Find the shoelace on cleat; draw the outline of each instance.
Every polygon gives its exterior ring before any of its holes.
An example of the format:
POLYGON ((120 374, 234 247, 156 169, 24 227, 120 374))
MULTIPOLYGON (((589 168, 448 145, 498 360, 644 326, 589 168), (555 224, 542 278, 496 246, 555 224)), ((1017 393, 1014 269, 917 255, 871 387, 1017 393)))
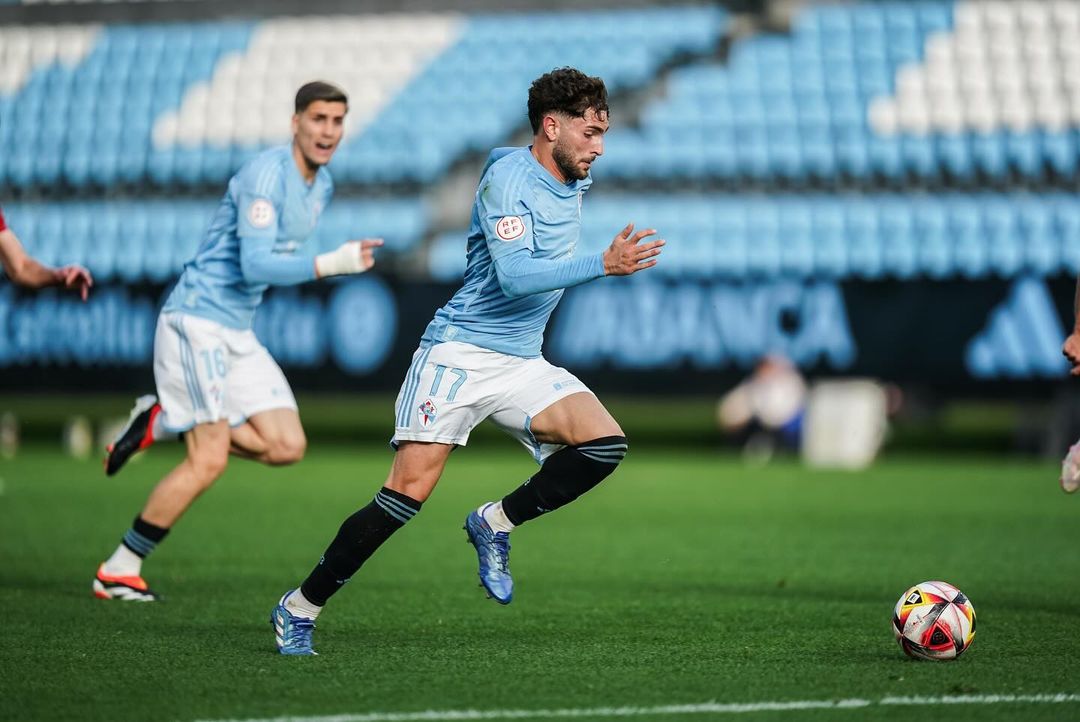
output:
POLYGON ((496 563, 499 570, 505 574, 508 570, 508 560, 510 548, 509 535, 505 532, 498 532, 493 535, 492 544, 495 550, 496 563))
POLYGON ((315 620, 302 617, 293 617, 293 623, 289 625, 288 632, 286 636, 286 642, 288 646, 299 646, 303 648, 311 649, 311 633, 315 628, 315 620))

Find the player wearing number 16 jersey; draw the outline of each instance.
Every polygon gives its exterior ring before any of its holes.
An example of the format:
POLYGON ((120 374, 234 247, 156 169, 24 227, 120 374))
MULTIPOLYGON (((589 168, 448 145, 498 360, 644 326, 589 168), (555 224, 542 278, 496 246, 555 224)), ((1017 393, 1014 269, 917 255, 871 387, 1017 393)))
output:
POLYGON ((601 254, 577 255, 582 199, 590 185, 589 168, 601 154, 609 117, 604 81, 565 67, 538 78, 529 89, 528 110, 535 137, 531 147, 494 150, 483 173, 474 201, 463 287, 436 314, 423 336, 397 398, 394 443, 397 452, 388 478, 371 503, 348 518, 302 586, 286 594, 271 613, 279 651, 284 654, 314 654, 310 641, 315 619, 325 603, 387 538, 416 514, 437 483, 452 449, 466 444, 472 428, 488 418, 524 445, 541 468, 531 479, 499 501, 489 503, 468 514, 464 528, 478 555, 480 581, 489 595, 502 605, 511 602, 513 589, 509 568, 509 532, 520 524, 565 505, 598 484, 614 470, 628 449, 624 433, 596 397, 571 372, 548 363, 541 354, 544 328, 564 289, 607 275, 628 275, 653 265, 664 241, 638 243, 656 231, 635 232, 629 224, 601 254))
POLYGON ((157 599, 141 576, 142 562, 201 493, 225 470, 229 453, 275 466, 300 461, 307 445, 294 398, 284 374, 252 331, 253 314, 268 286, 297 284, 328 276, 361 273, 373 266, 373 249, 383 243, 378 238, 347 242, 335 251, 316 255, 305 245, 334 191, 326 166, 340 142, 348 103, 344 92, 329 83, 315 82, 301 86, 296 96, 292 143, 265 151, 247 164, 232 178, 205 237, 164 306, 158 321, 154 346, 154 372, 158 395, 141 398, 127 427, 110 448, 105 470, 112 474, 136 451, 156 440, 183 432, 188 457, 160 481, 112 556, 101 565, 92 584, 96 597, 144 601, 157 599))

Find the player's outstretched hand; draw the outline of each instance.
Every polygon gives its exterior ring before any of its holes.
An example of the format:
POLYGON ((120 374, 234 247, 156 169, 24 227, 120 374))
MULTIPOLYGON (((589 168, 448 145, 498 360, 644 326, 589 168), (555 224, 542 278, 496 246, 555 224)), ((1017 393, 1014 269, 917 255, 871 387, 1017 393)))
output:
POLYGON ((603 256, 605 275, 629 275, 656 265, 658 256, 665 241, 661 239, 640 243, 644 239, 657 233, 656 229, 647 229, 634 233, 634 224, 630 223, 615 237, 603 256))
POLYGON ((78 265, 70 265, 56 269, 55 272, 58 284, 62 285, 66 289, 79 294, 81 300, 85 302, 88 298, 89 290, 93 285, 93 280, 90 272, 86 269, 78 265))
POLYGON ((345 245, 352 245, 359 251, 361 272, 369 270, 375 265, 374 249, 384 245, 384 239, 360 239, 362 240, 350 241, 345 245))
POLYGON ((1076 376, 1080 376, 1080 332, 1074 331, 1066 340, 1063 347, 1063 353, 1072 366, 1071 375, 1076 376))
POLYGON ((346 242, 333 251, 316 256, 315 262, 317 278, 331 276, 363 273, 375 265, 374 250, 384 244, 383 239, 360 239, 346 242))

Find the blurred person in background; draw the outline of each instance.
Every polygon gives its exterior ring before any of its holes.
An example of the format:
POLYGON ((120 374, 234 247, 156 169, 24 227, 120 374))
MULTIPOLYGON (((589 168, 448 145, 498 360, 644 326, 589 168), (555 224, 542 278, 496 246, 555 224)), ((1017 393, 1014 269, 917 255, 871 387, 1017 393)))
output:
POLYGON ((427 326, 398 396, 393 444, 397 450, 386 482, 368 505, 348 517, 303 584, 283 595, 271 615, 280 654, 311 655, 315 620, 327 602, 392 535, 414 517, 435 487, 454 448, 467 443, 471 430, 487 418, 524 445, 542 467, 529 480, 500 500, 484 504, 466 516, 467 539, 476 549, 480 582, 493 600, 508 605, 514 586, 509 569, 509 535, 513 528, 574 501, 607 478, 624 458, 628 443, 621 428, 592 392, 570 372, 546 362, 541 353, 544 329, 565 289, 608 275, 629 275, 654 266, 664 241, 641 242, 656 231, 627 225, 603 252, 573 257, 580 233, 582 197, 591 184, 590 166, 603 153, 603 137, 608 128, 607 92, 603 80, 564 67, 535 79, 528 93, 528 113, 534 136, 531 147, 494 149, 489 157, 476 192, 467 247, 467 266, 463 286, 427 326))
POLYGON ((79 295, 83 302, 87 300, 90 289, 93 285, 93 279, 88 270, 78 265, 69 265, 58 268, 54 268, 44 265, 27 254, 15 233, 8 227, 0 208, 0 261, 6 274, 15 284, 28 288, 35 289, 52 286, 60 286, 79 295))
MULTIPOLYGON (((1072 367, 1070 372, 1071 376, 1080 376, 1080 278, 1078 278, 1074 302, 1074 325, 1072 333, 1066 339, 1063 346, 1063 353, 1068 360, 1072 367)), ((1067 493, 1075 493, 1080 486, 1080 440, 1069 449, 1063 462, 1060 483, 1063 490, 1067 493)))
POLYGON ((373 250, 383 243, 378 238, 346 242, 334 251, 317 255, 305 245, 332 196, 333 185, 326 167, 342 139, 348 99, 340 87, 317 81, 302 86, 296 94, 291 143, 264 151, 242 167, 231 180, 205 237, 168 298, 159 317, 154 344, 154 370, 157 395, 140 398, 127 425, 109 449, 105 472, 114 474, 132 454, 158 440, 184 436, 187 458, 159 482, 113 554, 101 564, 92 585, 97 598, 148 601, 159 599, 142 577, 142 564, 187 509, 225 471, 229 453, 271 465, 292 464, 302 459, 307 445, 293 393, 282 371, 252 331, 253 315, 269 285, 292 285, 332 276, 363 273, 374 265, 373 250))
POLYGON ((759 359, 750 376, 722 397, 717 407, 717 422, 722 432, 742 449, 748 461, 767 462, 777 450, 798 451, 802 434, 802 427, 807 399, 807 385, 797 368, 783 356, 772 354, 759 359))

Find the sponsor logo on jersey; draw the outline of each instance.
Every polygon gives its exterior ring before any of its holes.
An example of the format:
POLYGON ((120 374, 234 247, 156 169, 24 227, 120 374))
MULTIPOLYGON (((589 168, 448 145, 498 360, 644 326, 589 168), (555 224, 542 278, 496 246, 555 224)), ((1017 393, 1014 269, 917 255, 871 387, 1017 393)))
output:
POLYGON ((437 410, 436 408, 430 399, 421 404, 418 410, 418 415, 421 426, 426 428, 436 420, 437 410))
POLYGON ((513 241, 523 236, 525 232, 525 225, 521 217, 513 216, 508 216, 500 219, 496 224, 495 228, 497 236, 503 241, 513 241))
POLYGON ((247 212, 247 217, 250 224, 255 228, 263 229, 268 227, 275 221, 275 211, 271 202, 265 199, 260 198, 253 201, 250 205, 247 212))

